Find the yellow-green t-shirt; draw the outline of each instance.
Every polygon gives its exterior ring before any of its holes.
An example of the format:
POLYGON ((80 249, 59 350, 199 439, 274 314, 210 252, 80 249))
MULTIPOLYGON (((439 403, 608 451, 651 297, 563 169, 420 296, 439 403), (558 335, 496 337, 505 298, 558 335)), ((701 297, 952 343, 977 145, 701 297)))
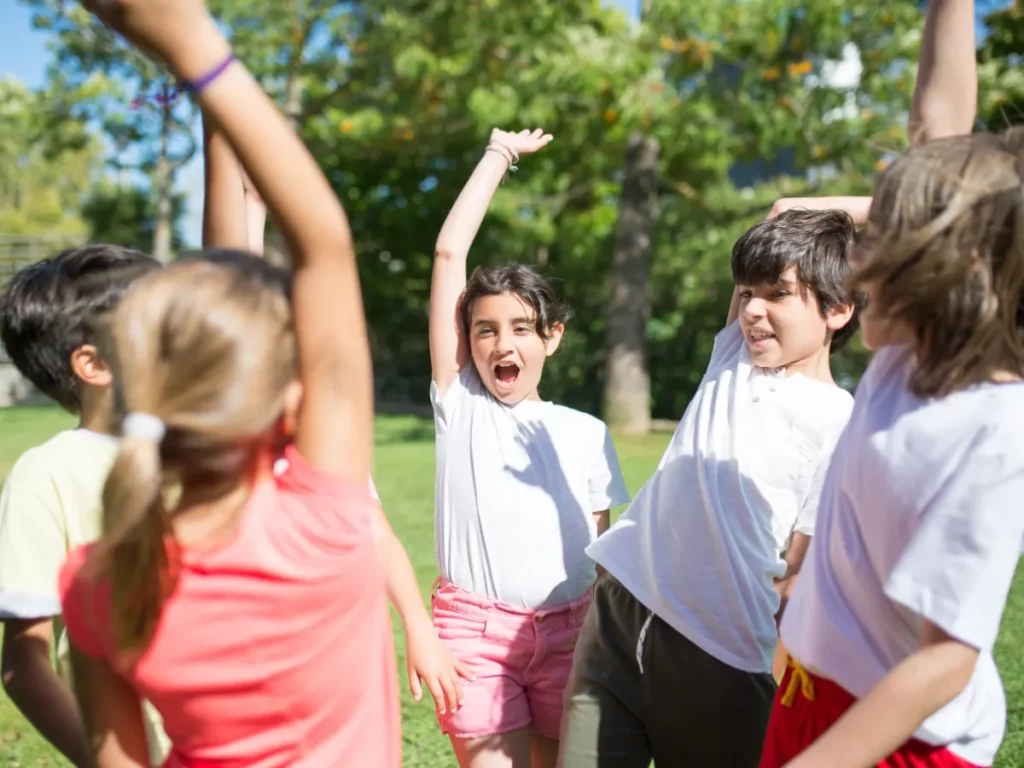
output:
MULTIPOLYGON (((53 618, 58 670, 67 683, 71 684, 67 637, 60 619, 61 607, 58 591, 58 577, 67 554, 73 548, 96 540, 101 533, 102 491, 119 446, 115 438, 81 429, 60 432, 46 442, 25 452, 17 461, 7 477, 0 495, 0 620, 53 618)), ((169 746, 157 713, 148 705, 143 706, 152 764, 161 765, 169 746)))

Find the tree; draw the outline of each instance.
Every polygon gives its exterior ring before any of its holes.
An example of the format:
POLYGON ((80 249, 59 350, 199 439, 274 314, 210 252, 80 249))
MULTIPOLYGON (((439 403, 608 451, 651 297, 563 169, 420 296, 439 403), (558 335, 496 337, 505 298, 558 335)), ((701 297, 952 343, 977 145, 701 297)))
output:
POLYGON ((180 193, 172 196, 170 217, 162 217, 157 209, 155 198, 148 189, 137 187, 121 187, 108 182, 95 185, 82 204, 82 216, 89 226, 89 241, 112 243, 146 252, 153 244, 159 221, 170 218, 170 246, 176 250, 181 247, 183 240, 181 225, 184 212, 184 196, 180 193))
POLYGON ((79 126, 65 120, 50 93, 30 91, 14 80, 0 80, 0 233, 23 235, 85 235, 85 224, 78 215, 78 204, 92 177, 98 163, 98 147, 79 126))
POLYGON ((1020 65, 1024 55, 1024 10, 1019 2, 1008 3, 1004 0, 993 2, 978 3, 987 33, 979 49, 979 122, 984 129, 998 133, 1013 125, 1024 123, 1024 71, 1020 65))
POLYGON ((89 123, 101 126, 114 150, 109 162, 115 169, 141 172, 150 183, 155 200, 156 218, 152 243, 147 247, 158 260, 165 262, 171 259, 173 240, 173 190, 178 170, 186 164, 196 151, 194 132, 195 108, 188 99, 180 98, 177 88, 160 67, 135 51, 97 22, 78 4, 67 5, 63 0, 21 0, 32 9, 35 27, 50 31, 53 60, 49 68, 49 79, 55 92, 61 92, 70 115, 81 124, 89 123))
MULTIPOLYGON (((825 2, 812 4, 764 0, 736 4, 646 3, 634 44, 645 52, 658 51, 630 93, 642 88, 649 95, 641 111, 632 110, 632 126, 661 150, 660 171, 664 181, 654 193, 664 199, 668 220, 661 223, 672 242, 656 236, 649 216, 631 240, 620 238, 614 260, 613 293, 630 297, 610 304, 608 373, 605 382, 605 417, 614 430, 645 432, 650 422, 644 411, 651 399, 645 361, 658 365, 663 359, 675 365, 694 348, 704 360, 712 334, 721 327, 732 286, 727 277, 727 255, 736 234, 768 209, 749 205, 757 195, 751 184, 789 175, 808 193, 842 183, 846 191, 863 186, 887 146, 900 146, 902 110, 909 94, 905 72, 911 34, 920 17, 911 2, 884 9, 867 3, 825 2), (860 59, 863 71, 857 83, 835 83, 836 63, 852 56, 860 59), (695 241, 713 244, 717 266, 694 263, 695 241), (681 322, 695 286, 706 317, 681 322), (657 258, 631 258, 627 250, 646 240, 656 244, 657 258), (689 258, 674 259, 683 232, 688 239, 689 258), (655 273, 667 279, 654 279, 654 314, 645 303, 655 273), (749 187, 742 203, 737 186, 749 187), (642 318, 650 318, 640 333, 642 318)), ((620 228, 635 217, 637 204, 631 191, 637 189, 628 160, 620 200, 620 228)), ((654 379, 674 382, 682 404, 699 381, 700 364, 687 365, 685 380, 664 371, 654 379)), ((656 211, 657 198, 646 205, 656 211)))

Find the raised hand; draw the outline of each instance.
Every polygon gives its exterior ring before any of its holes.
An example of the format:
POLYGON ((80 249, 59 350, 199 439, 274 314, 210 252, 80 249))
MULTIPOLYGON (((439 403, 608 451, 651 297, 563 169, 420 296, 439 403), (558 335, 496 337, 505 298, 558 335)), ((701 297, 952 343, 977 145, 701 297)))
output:
POLYGON ((539 128, 534 130, 526 129, 516 132, 510 132, 495 128, 490 135, 490 143, 495 144, 510 151, 517 160, 519 156, 535 153, 552 141, 553 136, 539 128))

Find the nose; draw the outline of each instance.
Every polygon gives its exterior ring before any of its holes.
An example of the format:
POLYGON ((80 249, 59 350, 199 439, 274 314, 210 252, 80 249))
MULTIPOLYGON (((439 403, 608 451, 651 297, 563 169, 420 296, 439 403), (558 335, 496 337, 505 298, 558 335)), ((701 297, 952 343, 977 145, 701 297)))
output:
POLYGON ((504 356, 513 350, 513 334, 509 331, 503 330, 498 333, 494 350, 499 356, 504 356))
POLYGON ((764 299, 753 297, 748 300, 744 305, 742 309, 743 314, 750 320, 756 320, 764 317, 766 313, 767 303, 764 299))

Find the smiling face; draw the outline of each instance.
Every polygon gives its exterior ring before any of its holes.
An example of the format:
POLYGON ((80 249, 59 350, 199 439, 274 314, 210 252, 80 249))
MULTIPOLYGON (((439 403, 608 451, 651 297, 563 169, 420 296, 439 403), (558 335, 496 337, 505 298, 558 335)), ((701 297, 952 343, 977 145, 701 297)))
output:
POLYGON ((760 367, 773 369, 786 368, 798 370, 804 367, 812 369, 820 355, 828 356, 830 337, 850 320, 852 307, 837 307, 823 315, 814 292, 800 281, 796 265, 791 265, 780 273, 778 281, 772 284, 750 285, 739 285, 740 299, 740 325, 753 363, 760 367))
POLYGON ((469 336, 472 358, 482 381, 489 392, 498 400, 508 405, 513 405, 525 399, 538 399, 537 391, 546 358, 557 349, 563 330, 562 323, 557 323, 548 330, 547 340, 538 333, 535 309, 515 293, 506 292, 477 298, 472 305, 469 320, 469 336))

